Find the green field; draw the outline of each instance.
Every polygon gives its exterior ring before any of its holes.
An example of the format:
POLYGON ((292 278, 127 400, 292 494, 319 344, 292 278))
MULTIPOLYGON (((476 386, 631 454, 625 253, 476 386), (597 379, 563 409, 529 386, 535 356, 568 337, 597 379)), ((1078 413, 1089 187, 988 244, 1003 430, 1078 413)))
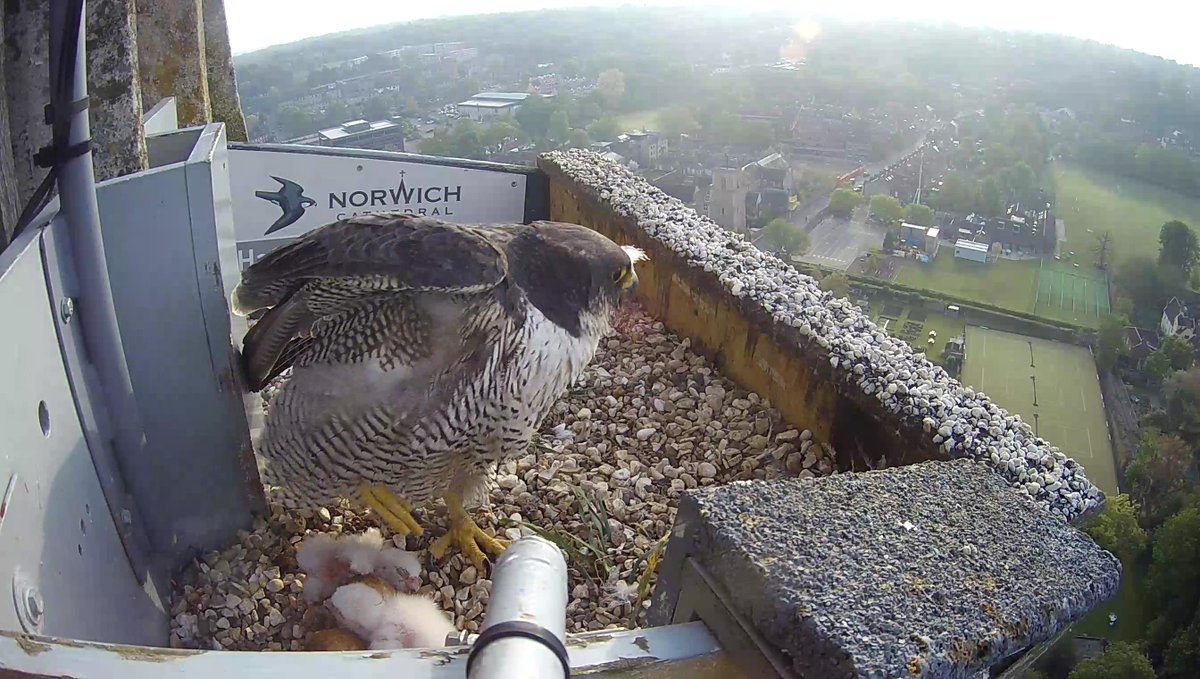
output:
POLYGON ((1098 325, 1099 319, 1110 311, 1109 286, 1106 275, 1090 267, 1075 268, 1059 262, 1045 261, 1039 269, 1035 303, 1030 312, 1043 317, 1092 326, 1098 325))
POLYGON ((617 118, 617 122, 620 128, 623 132, 645 130, 655 130, 659 125, 659 115, 663 109, 650 109, 621 115, 617 118))
POLYGON ((998 260, 987 264, 955 258, 952 246, 939 249, 939 253, 929 265, 908 261, 901 269, 896 279, 898 283, 991 304, 1013 310, 1028 312, 1032 310, 1039 263, 1035 260, 1026 261, 998 260))
POLYGON ((1075 268, 1065 263, 1036 260, 995 260, 985 264, 954 257, 952 248, 942 248, 931 264, 905 262, 896 279, 898 283, 992 305, 1013 311, 1041 316, 1050 320, 1063 321, 1090 327, 1098 326, 1100 317, 1109 310, 1107 284, 1103 275, 1089 268, 1075 268))
POLYGON ((1157 256, 1159 231, 1163 223, 1176 219, 1200 229, 1200 199, 1162 189, 1131 179, 1092 172, 1075 166, 1056 163, 1054 169, 1057 216, 1065 220, 1067 233, 1066 250, 1075 252, 1081 262, 1092 263, 1096 233, 1106 230, 1113 232, 1113 247, 1117 260, 1133 255, 1157 256))
POLYGON ((1082 347, 973 326, 966 329, 966 360, 960 380, 982 391, 1011 413, 1018 414, 1044 438, 1085 467, 1088 478, 1107 494, 1117 494, 1115 467, 1096 368, 1090 352, 1082 347))

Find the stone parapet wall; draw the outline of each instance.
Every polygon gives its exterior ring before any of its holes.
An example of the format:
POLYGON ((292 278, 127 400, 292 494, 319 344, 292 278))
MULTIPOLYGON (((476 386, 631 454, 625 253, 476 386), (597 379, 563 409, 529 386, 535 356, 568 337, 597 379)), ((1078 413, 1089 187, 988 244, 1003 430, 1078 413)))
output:
POLYGON ((819 439, 833 443, 843 469, 863 469, 857 461, 884 458, 889 466, 965 457, 985 462, 1015 488, 1057 516, 1073 521, 1104 506, 1104 494, 1088 480, 1083 468, 983 394, 963 385, 902 341, 886 334, 856 306, 819 288, 815 280, 704 217, 632 173, 587 151, 575 149, 542 155, 538 165, 551 177, 550 218, 590 226, 621 243, 645 248, 651 260, 639 266, 639 296, 649 310, 675 332, 688 337, 735 381, 769 398, 793 425, 812 430, 819 439))
MULTIPOLYGON (((979 461, 961 460, 928 462, 875 472, 761 482, 740 482, 700 489, 684 495, 662 564, 650 612, 651 625, 686 620, 691 609, 684 571, 694 563, 704 570, 732 606, 802 678, 909 677, 931 679, 979 677, 1032 646, 1048 640, 1116 592, 1122 572, 1120 562, 1077 529, 1051 517, 1026 494, 1011 487, 979 461)), ((705 620, 720 631, 718 620, 705 620)))
MULTIPOLYGON (((176 96, 181 127, 224 121, 229 141, 246 141, 246 129, 237 92, 222 0, 202 0, 138 2, 131 0, 90 0, 86 4, 86 36, 90 129, 92 137, 92 160, 98 182, 147 169, 148 161, 142 115, 164 97, 176 96)), ((34 164, 33 155, 50 141, 51 131, 43 116, 50 97, 49 48, 49 3, 43 1, 7 2, 0 21, 5 46, 0 52, 0 248, 8 242, 22 208, 47 172, 34 164)))

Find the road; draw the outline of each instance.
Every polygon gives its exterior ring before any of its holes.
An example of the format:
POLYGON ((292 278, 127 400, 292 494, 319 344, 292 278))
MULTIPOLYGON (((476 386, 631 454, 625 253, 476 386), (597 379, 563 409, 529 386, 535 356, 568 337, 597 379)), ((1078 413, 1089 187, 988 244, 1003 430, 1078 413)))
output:
POLYGON ((855 222, 831 217, 815 227, 810 233, 811 246, 806 254, 801 257, 801 261, 839 270, 846 270, 856 258, 873 248, 883 247, 884 232, 860 222, 855 222))

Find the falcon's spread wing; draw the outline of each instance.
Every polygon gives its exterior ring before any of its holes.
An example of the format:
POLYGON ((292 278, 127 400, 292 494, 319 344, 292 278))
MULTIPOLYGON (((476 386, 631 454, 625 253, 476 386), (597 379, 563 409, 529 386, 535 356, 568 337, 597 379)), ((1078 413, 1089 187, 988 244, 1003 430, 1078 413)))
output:
MULTIPOLYGON (((507 259, 498 244, 509 238, 516 225, 483 230, 408 215, 385 213, 352 218, 326 225, 273 252, 245 270, 232 296, 233 311, 241 316, 269 306, 270 310, 249 330, 244 341, 243 358, 250 389, 257 391, 307 351, 333 352, 337 341, 356 343, 346 356, 384 355, 403 362, 429 352, 429 343, 449 341, 440 328, 428 328, 427 311, 416 297, 423 292, 470 294, 497 289, 497 303, 505 305, 510 301, 500 285, 508 275, 507 259), (421 336, 422 329, 433 330, 438 337, 421 336), (313 345, 323 337, 323 346, 313 345)), ((337 362, 337 356, 325 356, 321 359, 337 362)))

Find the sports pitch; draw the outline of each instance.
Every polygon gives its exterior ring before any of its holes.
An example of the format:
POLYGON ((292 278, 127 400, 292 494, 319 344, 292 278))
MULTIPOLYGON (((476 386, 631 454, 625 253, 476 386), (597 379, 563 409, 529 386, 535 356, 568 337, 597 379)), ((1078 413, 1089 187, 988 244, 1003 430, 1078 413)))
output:
POLYGON ((1086 348, 969 325, 966 330, 966 358, 960 381, 984 392, 999 405, 1029 423, 1039 435, 1084 466, 1089 479, 1109 495, 1117 492, 1114 464, 1098 377, 1093 358, 1086 348))
POLYGON ((1079 269, 1073 270, 1059 265, 1042 263, 1038 271, 1038 284, 1033 313, 1047 317, 1093 325, 1096 320, 1110 311, 1108 282, 1101 272, 1082 273, 1079 269))

